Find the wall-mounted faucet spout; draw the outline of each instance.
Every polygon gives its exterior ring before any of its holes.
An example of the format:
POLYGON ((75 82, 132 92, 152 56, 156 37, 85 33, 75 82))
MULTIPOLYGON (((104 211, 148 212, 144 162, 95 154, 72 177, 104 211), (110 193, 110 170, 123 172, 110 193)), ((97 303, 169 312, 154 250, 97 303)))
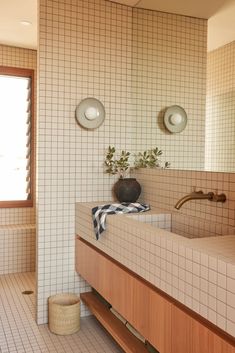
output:
POLYGON ((213 192, 203 193, 203 191, 195 191, 190 194, 186 195, 179 200, 175 205, 175 207, 178 211, 180 209, 185 202, 192 200, 201 199, 205 199, 216 202, 225 202, 226 200, 226 195, 224 194, 214 194, 213 192))

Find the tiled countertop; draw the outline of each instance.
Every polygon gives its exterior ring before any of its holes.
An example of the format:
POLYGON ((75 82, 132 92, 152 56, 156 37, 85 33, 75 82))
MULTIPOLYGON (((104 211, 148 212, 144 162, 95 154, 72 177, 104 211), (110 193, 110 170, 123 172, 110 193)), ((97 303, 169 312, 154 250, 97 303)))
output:
MULTIPOLYGON (((97 242, 95 237, 91 215, 91 208, 101 203, 91 202, 89 203, 76 203, 76 233, 89 242, 116 260, 174 298, 210 321, 231 335, 235 338, 235 236, 231 235, 205 238, 189 239, 136 220, 136 215, 108 215, 107 220, 107 229, 97 242)), ((148 214, 163 214, 159 209, 148 212, 148 214)), ((160 216, 162 222, 167 221, 167 217, 160 216)))

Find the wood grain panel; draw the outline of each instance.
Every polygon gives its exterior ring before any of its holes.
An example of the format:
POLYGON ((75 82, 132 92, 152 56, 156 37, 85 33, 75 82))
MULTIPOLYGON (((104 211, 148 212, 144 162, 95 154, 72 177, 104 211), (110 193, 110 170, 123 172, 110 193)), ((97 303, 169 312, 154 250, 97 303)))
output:
POLYGON ((167 353, 171 352, 171 342, 170 338, 172 333, 171 332, 171 303, 169 302, 152 290, 150 292, 150 312, 152 313, 149 318, 149 330, 146 336, 150 342, 153 346, 158 347, 159 352, 163 353, 167 353))
POLYGON ((123 316, 131 323, 133 311, 132 301, 133 291, 133 283, 134 279, 132 276, 121 269, 115 264, 97 252, 97 251, 83 243, 82 241, 76 240, 76 269, 86 281, 102 295, 108 302, 112 302, 112 306, 123 316))
POLYGON ((191 353, 192 351, 192 321, 191 317, 176 307, 177 306, 172 305, 171 316, 171 337, 172 349, 174 353, 191 353))
POLYGON ((169 343, 170 329, 170 304, 162 298, 159 294, 155 292, 140 281, 111 261, 100 254, 91 247, 88 246, 81 241, 77 240, 76 248, 76 270, 115 308, 123 317, 153 345, 162 353, 169 353, 170 341, 169 343))
POLYGON ((209 332, 208 328, 204 326, 195 320, 192 320, 192 353, 208 353, 209 339, 209 332))
POLYGON ((208 338, 209 336, 209 352, 212 353, 235 353, 235 347, 226 342, 220 337, 209 331, 208 338))
POLYGON ((148 353, 148 351, 144 344, 131 333, 122 322, 113 315, 107 307, 102 304, 94 294, 95 293, 89 292, 91 293, 82 293, 81 298, 95 316, 105 328, 112 336, 119 345, 123 348, 126 353, 148 353))
POLYGON ((76 269, 89 284, 93 287, 132 325, 161 353, 235 353, 235 346, 233 343, 233 338, 226 339, 226 334, 222 334, 221 330, 213 331, 204 319, 197 319, 196 314, 190 314, 189 310, 184 310, 183 305, 177 304, 172 300, 155 290, 153 286, 149 285, 143 280, 123 267, 95 248, 79 238, 76 241, 76 269))

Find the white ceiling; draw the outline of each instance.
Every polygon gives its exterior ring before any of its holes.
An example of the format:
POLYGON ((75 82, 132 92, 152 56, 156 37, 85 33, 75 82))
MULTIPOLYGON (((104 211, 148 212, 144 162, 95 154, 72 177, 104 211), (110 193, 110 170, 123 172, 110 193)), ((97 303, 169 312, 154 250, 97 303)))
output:
POLYGON ((144 0, 111 0, 114 2, 120 3, 139 8, 143 8, 171 13, 181 14, 184 15, 201 18, 208 19, 208 52, 234 40, 235 40, 235 0, 196 0, 198 1, 190 0, 144 0))
POLYGON ((37 0, 0 0, 0 43, 3 44, 34 49, 37 47, 37 0), (29 26, 22 25, 19 21, 28 21, 33 24, 29 26))
POLYGON ((235 0, 227 1, 225 3, 216 14, 209 18, 208 23, 208 51, 215 49, 219 47, 235 40, 235 0))
POLYGON ((218 10, 227 0, 196 0, 198 1, 190 0, 142 0, 138 1, 130 0, 121 0, 123 1, 115 0, 111 0, 114 2, 121 3, 135 7, 148 9, 161 11, 166 12, 179 14, 201 18, 207 19, 218 11, 218 10))
MULTIPOLYGON (((114 2, 120 3, 135 7, 162 11, 167 12, 202 18, 209 19, 208 24, 208 49, 210 50, 235 40, 235 0, 161 0, 111 0, 114 2)), ((0 43, 5 44, 35 49, 37 46, 37 0, 0 0, 0 43), (19 22, 26 20, 32 22, 32 26, 24 26, 19 22)))

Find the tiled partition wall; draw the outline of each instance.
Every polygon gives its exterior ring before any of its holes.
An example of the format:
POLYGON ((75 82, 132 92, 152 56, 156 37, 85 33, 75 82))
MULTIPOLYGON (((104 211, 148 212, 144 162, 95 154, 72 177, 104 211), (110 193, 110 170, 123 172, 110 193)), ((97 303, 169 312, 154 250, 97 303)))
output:
POLYGON ((228 172, 233 172, 235 169, 234 151, 235 147, 235 119, 234 121, 235 110, 235 41, 232 42, 209 53, 208 52, 207 69, 207 87, 206 110, 206 123, 205 166, 207 170, 220 170, 228 172))
POLYGON ((47 299, 51 294, 64 291, 78 293, 88 288, 75 272, 75 201, 98 200, 109 198, 112 181, 103 172, 104 149, 111 143, 120 148, 131 148, 132 125, 133 121, 131 93, 131 56, 132 12, 130 8, 104 1, 62 0, 40 0, 39 77, 39 110, 38 133, 38 306, 37 319, 39 324, 47 321, 47 299), (102 101, 106 110, 106 118, 104 124, 96 130, 86 130, 75 123, 75 109, 80 100, 87 97, 96 97, 102 101))
POLYGON ((235 234, 235 174, 231 173, 223 173, 176 170, 166 170, 142 169, 134 173, 142 187, 141 200, 150 203, 151 207, 160 207, 173 214, 177 215, 176 221, 176 228, 180 229, 180 234, 189 232, 191 228, 199 229, 203 233, 209 233, 209 235, 222 235, 235 234), (225 204, 213 202, 206 200, 192 200, 185 203, 178 212, 174 207, 175 203, 184 196, 191 193, 194 189, 201 190, 206 193, 211 191, 225 194, 227 199, 225 204), (194 223, 190 225, 190 220, 194 223))
MULTIPOLYGON (((34 207, 28 207, 26 208, 0 208, 0 274, 3 274, 27 271, 35 271, 35 211, 34 207)), ((3 66, 15 67, 31 69, 35 70, 35 79, 36 79, 37 61, 37 52, 33 50, 9 46, 0 44, 0 65, 3 66)), ((36 89, 36 80, 35 81, 35 91, 36 89)), ((12 104, 14 104, 14 96, 13 100, 12 104)))
MULTIPOLYGON (((169 144, 168 159, 186 163, 188 143, 197 140, 197 145, 204 149, 203 136, 199 137, 201 122, 198 116, 203 116, 204 91, 202 83, 205 78, 205 63, 206 21, 192 19, 169 14, 164 15, 142 10, 133 10, 129 7, 103 0, 40 0, 39 39, 39 108, 37 152, 38 160, 38 300, 38 323, 47 322, 47 298, 52 294, 63 291, 76 292, 85 291, 86 285, 74 271, 75 201, 105 200, 111 198, 111 187, 115 179, 104 174, 103 169, 104 152, 110 143, 120 149, 127 149, 133 152, 157 145, 165 150, 169 144), (189 126, 181 137, 165 135, 154 127, 160 110, 169 104, 182 104, 190 114, 189 126), (105 123, 96 130, 85 130, 76 124, 74 117, 76 107, 81 99, 94 96, 104 103, 106 111, 105 123), (194 120, 200 126, 192 137, 191 129, 194 120), (143 33, 139 38, 135 29, 140 21, 143 33), (140 49, 144 51, 149 47, 148 55, 140 55, 140 49), (181 151, 172 147, 179 140, 181 151), (158 143, 158 133, 161 138, 162 145, 158 143), (159 55, 158 64, 153 64, 159 55), (186 145, 184 151, 182 146, 185 140, 186 145), (194 54, 198 56, 193 63, 194 54), (176 70, 182 74, 176 76, 176 70), (166 136, 166 144, 162 144, 166 136), (158 97, 157 106, 155 96, 158 97)), ((195 158, 195 167, 200 164, 195 158)))

